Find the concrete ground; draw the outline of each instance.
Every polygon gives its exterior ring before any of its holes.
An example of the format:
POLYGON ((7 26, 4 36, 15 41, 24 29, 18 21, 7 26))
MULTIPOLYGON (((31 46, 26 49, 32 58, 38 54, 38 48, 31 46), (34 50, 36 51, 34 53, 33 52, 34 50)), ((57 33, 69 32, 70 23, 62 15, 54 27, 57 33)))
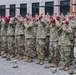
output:
MULTIPOLYGON (((16 60, 16 59, 13 59, 11 61, 6 61, 7 60, 0 57, 0 75, 69 75, 68 71, 61 71, 61 70, 59 70, 59 68, 57 68, 57 72, 56 73, 52 73, 52 71, 51 70, 52 68, 48 68, 46 69, 46 68, 44 68, 45 66, 50 66, 50 64, 47 61, 45 61, 45 64, 41 66, 41 65, 37 65, 35 64, 37 62, 37 59, 34 59, 34 62, 33 63, 27 63, 27 62, 24 62, 24 60, 16 60), (13 60, 16 60, 17 61, 17 64, 19 67, 18 68, 12 68, 13 65, 13 63, 11 63, 13 60)), ((76 71, 76 64, 75 63, 76 63, 76 60, 74 60, 73 65, 71 66, 71 70, 73 70, 76 71)), ((75 51, 75 57, 76 57, 76 51, 75 51)), ((73 75, 75 75, 74 73, 73 75)), ((75 49, 76 50, 76 49, 75 49)))

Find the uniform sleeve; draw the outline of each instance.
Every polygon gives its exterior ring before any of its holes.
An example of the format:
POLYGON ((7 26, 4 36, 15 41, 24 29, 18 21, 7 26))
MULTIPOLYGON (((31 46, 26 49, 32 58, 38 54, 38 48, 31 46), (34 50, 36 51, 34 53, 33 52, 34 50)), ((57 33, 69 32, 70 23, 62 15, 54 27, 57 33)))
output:
POLYGON ((62 25, 56 20, 55 19, 56 23, 56 27, 58 27, 58 28, 62 25))
POLYGON ((27 25, 27 29, 30 28, 32 28, 34 25, 31 21, 29 25, 27 25))
POLYGON ((72 28, 68 28, 67 30, 66 28, 66 33, 72 33, 72 28))
POLYGON ((43 19, 42 18, 41 22, 45 27, 47 24, 45 20, 43 19))

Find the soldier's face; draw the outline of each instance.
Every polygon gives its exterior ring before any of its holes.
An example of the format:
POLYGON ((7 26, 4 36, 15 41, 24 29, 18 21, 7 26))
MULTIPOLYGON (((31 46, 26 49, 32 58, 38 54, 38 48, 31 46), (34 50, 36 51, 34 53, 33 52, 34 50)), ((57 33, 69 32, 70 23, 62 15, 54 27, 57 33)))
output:
POLYGON ((55 23, 53 22, 52 21, 52 26, 55 27, 55 23))
POLYGON ((66 28, 70 27, 68 26, 70 25, 66 24, 66 28))
POLYGON ((73 17, 72 20, 75 20, 73 17))

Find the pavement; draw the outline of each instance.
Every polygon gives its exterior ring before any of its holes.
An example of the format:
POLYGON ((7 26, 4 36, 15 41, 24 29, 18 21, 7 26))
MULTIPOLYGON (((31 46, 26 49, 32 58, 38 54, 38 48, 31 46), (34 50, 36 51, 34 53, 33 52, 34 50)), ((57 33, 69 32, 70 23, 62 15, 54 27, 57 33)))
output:
MULTIPOLYGON (((37 59, 34 59, 34 62, 30 63, 24 62, 26 58, 23 60, 12 59, 11 61, 6 61, 6 59, 5 58, 1 58, 0 56, 0 75, 69 75, 68 71, 63 71, 59 70, 59 66, 57 69, 57 72, 56 73, 52 73, 51 69, 52 71, 52 68, 43 68, 46 66, 51 66, 49 65, 51 64, 46 61, 45 60, 45 64, 43 65, 39 65, 35 64, 37 61, 37 59), (18 68, 13 68, 13 63, 11 62, 16 61, 18 66, 18 68)), ((73 62, 73 64, 70 68, 72 69, 70 70, 76 71, 76 58, 73 62)), ((75 49, 75 58, 76 56, 76 47, 75 49)), ((72 74, 75 75, 76 75, 76 74, 72 74)))

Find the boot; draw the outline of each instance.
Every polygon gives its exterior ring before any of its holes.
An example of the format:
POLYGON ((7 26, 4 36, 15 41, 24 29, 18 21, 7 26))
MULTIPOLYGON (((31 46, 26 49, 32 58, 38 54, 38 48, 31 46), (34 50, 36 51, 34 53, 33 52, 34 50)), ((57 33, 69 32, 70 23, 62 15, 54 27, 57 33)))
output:
POLYGON ((9 56, 12 58, 14 58, 16 55, 14 53, 9 56))
POLYGON ((51 63, 51 59, 47 62, 50 63, 51 63))
POLYGON ((53 65, 52 63, 50 67, 57 67, 58 65, 53 63, 53 65))
POLYGON ((63 66, 58 69, 60 70, 65 70, 63 69, 67 66, 63 66))
POLYGON ((75 57, 72 58, 75 59, 75 57))
POLYGON ((70 61, 70 65, 72 65, 72 61, 70 61))
POLYGON ((0 55, 1 57, 1 53, 0 51, 0 55))
POLYGON ((67 67, 64 68, 64 71, 68 71, 69 69, 68 65, 67 67))
POLYGON ((33 62, 33 59, 31 57, 28 59, 28 63, 33 62))
POLYGON ((2 58, 6 58, 7 57, 7 53, 4 53, 2 56, 2 58))
POLYGON ((69 73, 69 75, 74 74, 74 71, 71 70, 67 73, 69 73))
POLYGON ((24 61, 27 62, 28 62, 29 58, 24 61))
POLYGON ((44 64, 44 61, 41 60, 39 64, 42 65, 44 64))
POLYGON ((18 53, 15 58, 18 59, 19 57, 18 53))
POLYGON ((23 55, 19 55, 18 60, 22 60, 23 59, 23 55))
POLYGON ((40 64, 40 59, 39 61, 35 64, 40 64))
POLYGON ((48 61, 48 57, 47 58, 46 56, 45 61, 48 61))

